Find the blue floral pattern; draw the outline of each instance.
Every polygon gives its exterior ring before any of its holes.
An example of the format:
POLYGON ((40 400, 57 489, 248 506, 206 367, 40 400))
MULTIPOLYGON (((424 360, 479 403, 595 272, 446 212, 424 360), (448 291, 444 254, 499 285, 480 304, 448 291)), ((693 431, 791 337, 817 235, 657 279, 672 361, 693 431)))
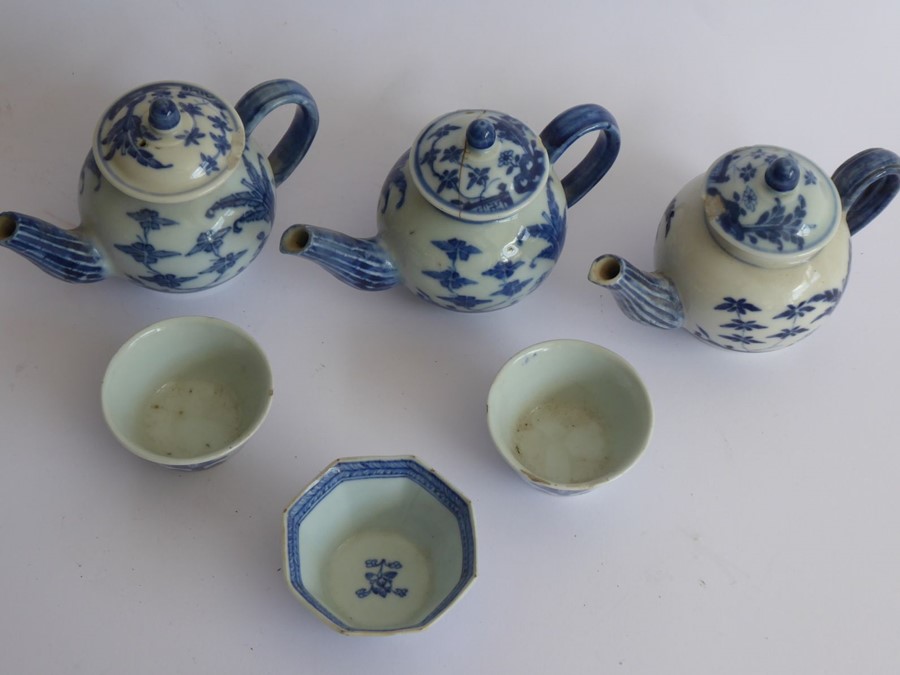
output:
POLYGON ((664 226, 664 238, 668 237, 675 214, 676 204, 676 200, 674 197, 665 209, 663 218, 664 226))
POLYGON ((386 599, 389 595, 395 595, 402 598, 408 594, 408 588, 394 587, 394 581, 398 574, 398 570, 403 568, 399 561, 389 561, 383 559, 369 559, 365 561, 365 568, 377 570, 365 572, 365 577, 369 584, 368 588, 363 587, 356 590, 356 594, 360 599, 373 595, 386 599))
POLYGON ((785 340, 793 340, 814 330, 814 324, 833 312, 842 295, 842 288, 832 288, 815 294, 795 304, 789 304, 780 311, 765 318, 762 308, 745 297, 726 296, 713 308, 722 314, 722 322, 717 327, 726 331, 709 330, 698 325, 692 334, 710 344, 731 350, 752 351, 764 351, 779 348, 785 340))
POLYGON ((103 161, 108 161, 116 154, 127 155, 143 166, 154 169, 165 169, 173 166, 159 159, 147 147, 149 141, 158 141, 160 137, 137 110, 140 105, 158 98, 176 101, 179 111, 191 118, 191 126, 180 131, 174 138, 181 140, 185 147, 201 145, 200 140, 208 137, 215 152, 200 152, 201 166, 208 174, 221 170, 217 160, 231 151, 231 143, 227 134, 235 130, 227 118, 227 108, 210 93, 198 87, 177 83, 160 83, 143 87, 126 94, 109 109, 101 126, 99 141, 103 161), (208 125, 212 126, 213 131, 203 132, 208 125))
POLYGON ((85 187, 85 182, 86 172, 90 173, 94 178, 94 186, 92 189, 93 193, 99 191, 101 186, 101 176, 99 168, 94 160, 93 153, 89 153, 82 167, 79 177, 78 195, 83 194, 85 187))
POLYGON ((142 117, 134 112, 138 106, 150 98, 171 96, 169 89, 163 85, 152 85, 135 90, 124 96, 109 109, 101 126, 103 132, 99 140, 104 152, 102 160, 109 161, 117 153, 131 157, 141 165, 154 169, 163 169, 173 166, 157 159, 150 150, 146 149, 147 142, 159 140, 159 135, 153 132, 142 117))
POLYGON ((548 181, 546 192, 548 207, 542 214, 542 221, 521 228, 509 247, 515 253, 529 240, 542 240, 547 243, 528 263, 508 257, 492 258, 493 264, 481 271, 478 278, 463 275, 459 270, 459 263, 487 253, 469 242, 457 237, 444 240, 434 240, 430 243, 445 254, 448 260, 448 266, 439 270, 422 270, 422 274, 437 281, 447 293, 433 297, 420 288, 417 292, 418 296, 439 305, 462 310, 479 309, 500 302, 505 306, 525 295, 539 285, 549 273, 549 269, 536 276, 531 270, 535 270, 541 260, 549 261, 552 265, 557 260, 565 240, 565 211, 560 206, 548 181), (493 280, 495 284, 485 287, 487 280, 493 280))
POLYGON ((381 196, 381 200, 380 213, 384 214, 387 210, 392 191, 396 189, 397 193, 397 200, 393 207, 396 209, 402 208, 405 202, 407 187, 407 182, 404 168, 407 164, 409 156, 409 151, 407 151, 397 161, 388 176, 382 189, 381 196))
POLYGON ((726 154, 715 163, 708 173, 706 185, 707 214, 714 210, 716 216, 710 216, 710 225, 727 239, 740 243, 753 251, 763 254, 793 254, 803 251, 814 251, 815 247, 823 244, 832 230, 837 216, 837 200, 835 195, 822 190, 814 165, 798 155, 782 149, 763 146, 743 148, 726 154), (769 169, 780 169, 780 162, 791 162, 802 175, 794 188, 771 181, 769 169))
POLYGON ((242 179, 241 183, 247 190, 231 194, 215 202, 205 213, 208 218, 213 218, 217 211, 244 208, 244 213, 231 224, 236 233, 242 232, 242 225, 252 222, 261 221, 272 223, 274 217, 275 199, 273 185, 266 173, 265 164, 266 160, 261 154, 257 154, 257 166, 253 165, 246 155, 242 158, 248 177, 242 179))
POLYGON ((231 162, 241 151, 240 121, 231 108, 212 94, 198 87, 175 82, 161 82, 141 87, 126 94, 111 106, 100 122, 94 140, 96 160, 114 181, 139 193, 156 194, 177 194, 215 180, 232 166, 231 162), (145 179, 163 171, 166 177, 160 184, 145 179), (234 136, 238 145, 232 142, 234 136))
POLYGON ((413 169, 417 184, 425 197, 437 206, 462 218, 494 217, 507 212, 526 202, 543 184, 549 171, 549 162, 545 151, 534 134, 521 122, 505 114, 491 111, 460 111, 441 118, 424 131, 415 146, 415 160, 413 169), (489 121, 500 150, 484 157, 467 148, 466 125, 476 120, 489 121))
POLYGON ((146 273, 130 276, 135 280, 170 291, 187 290, 198 290, 216 285, 235 272, 233 268, 241 261, 246 266, 260 251, 266 240, 269 228, 274 218, 274 191, 265 166, 266 158, 257 153, 255 166, 246 155, 242 158, 247 177, 241 178, 241 184, 246 190, 232 193, 216 201, 206 211, 206 217, 212 220, 218 218, 220 211, 243 212, 229 224, 223 227, 217 224, 199 234, 191 248, 185 252, 159 248, 153 241, 153 233, 181 224, 177 220, 162 216, 158 210, 145 208, 125 214, 141 228, 135 239, 126 244, 114 244, 115 248, 129 256, 143 267, 146 273), (224 252, 225 243, 243 232, 244 227, 251 223, 263 223, 267 224, 255 235, 256 247, 252 254, 247 247, 224 252), (160 270, 158 266, 163 261, 175 257, 190 258, 204 257, 205 263, 194 266, 195 270, 192 274, 175 274, 160 270), (185 285, 208 275, 199 287, 193 283, 189 289, 185 285))
POLYGON ((169 250, 157 249, 150 240, 151 234, 164 228, 179 225, 178 221, 161 216, 157 210, 144 208, 138 211, 126 213, 128 217, 137 222, 141 230, 136 240, 126 245, 120 244, 115 244, 115 248, 129 255, 137 262, 145 267, 148 275, 138 275, 137 279, 167 289, 173 290, 178 288, 186 282, 194 280, 197 276, 178 276, 173 274, 160 272, 155 266, 162 260, 173 257, 179 257, 181 253, 169 250))
POLYGON ((724 196, 715 188, 710 188, 707 193, 711 196, 720 196, 725 210, 717 219, 723 229, 738 241, 747 241, 754 245, 764 241, 770 242, 777 251, 784 251, 787 244, 797 250, 803 250, 806 240, 800 233, 816 224, 808 225, 804 220, 807 214, 805 197, 800 195, 792 211, 788 211, 779 196, 774 198, 774 206, 758 215, 756 220, 748 224, 742 223, 741 218, 756 210, 757 202, 757 193, 748 185, 741 194, 736 192, 729 197, 724 196))
MULTIPOLYGON (((474 580, 476 573, 476 543, 472 510, 468 501, 440 478, 434 471, 411 458, 384 458, 380 459, 349 459, 336 462, 308 487, 286 510, 284 516, 284 544, 286 563, 285 573, 291 586, 316 614, 344 632, 353 633, 364 629, 349 625, 319 600, 313 589, 307 588, 304 570, 305 561, 301 555, 302 544, 301 529, 305 521, 336 487, 344 483, 355 483, 360 480, 407 479, 420 487, 449 512, 456 533, 454 538, 460 547, 461 560, 456 582, 426 615, 403 630, 415 630, 426 626, 441 614, 474 580)), ((374 574, 377 565, 365 568, 374 574)), ((392 591, 396 580, 394 576, 391 580, 392 591)))

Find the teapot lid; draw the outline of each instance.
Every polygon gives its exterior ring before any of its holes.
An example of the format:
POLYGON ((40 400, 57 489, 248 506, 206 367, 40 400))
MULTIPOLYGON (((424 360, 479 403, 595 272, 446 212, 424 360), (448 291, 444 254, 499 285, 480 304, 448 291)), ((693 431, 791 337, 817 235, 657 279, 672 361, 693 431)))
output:
POLYGON ((127 93, 114 103, 102 117, 96 129, 92 150, 95 161, 106 179, 119 190, 136 198, 158 202, 176 202, 186 200, 213 189, 224 182, 237 165, 244 149, 245 137, 243 123, 233 108, 208 91, 195 85, 176 82, 159 82, 142 86, 127 93))
POLYGON ((708 228, 719 244, 727 251, 741 260, 764 267, 785 267, 809 259, 829 242, 837 230, 841 215, 840 197, 832 181, 817 165, 795 152, 772 146, 750 146, 726 153, 713 164, 706 177, 704 203, 708 228))
POLYGON ((443 116, 430 123, 417 137, 409 156, 409 169, 415 185, 426 200, 441 211, 463 220, 483 222, 506 218, 528 203, 543 187, 549 174, 550 162, 546 150, 537 135, 521 122, 505 114, 487 110, 461 110, 443 116))

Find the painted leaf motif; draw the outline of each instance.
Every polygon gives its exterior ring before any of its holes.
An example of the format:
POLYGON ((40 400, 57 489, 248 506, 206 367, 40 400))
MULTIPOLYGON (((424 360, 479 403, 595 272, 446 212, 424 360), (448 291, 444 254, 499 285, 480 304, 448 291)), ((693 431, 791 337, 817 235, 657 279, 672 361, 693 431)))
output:
POLYGON ((477 284, 477 282, 462 276, 454 269, 449 269, 438 272, 426 270, 422 273, 435 279, 439 282, 441 286, 450 290, 456 290, 464 286, 477 284))
POLYGON ((139 164, 155 169, 171 168, 172 164, 165 164, 156 159, 152 153, 140 145, 142 140, 158 140, 158 137, 143 127, 140 117, 130 113, 115 122, 101 142, 109 147, 103 158, 108 161, 118 152, 123 155, 132 156, 139 164))
POLYGON ((765 329, 767 326, 762 325, 754 320, 745 320, 734 318, 728 323, 719 325, 720 327, 727 328, 739 331, 748 331, 765 329))
POLYGON ((544 222, 526 227, 529 236, 536 237, 546 240, 548 244, 532 261, 530 266, 534 269, 538 260, 543 259, 554 261, 558 260, 564 241, 565 218, 550 187, 550 181, 548 181, 546 191, 548 202, 548 211, 542 212, 544 222))
POLYGON ((138 223, 144 231, 155 230, 159 230, 160 228, 179 224, 178 221, 163 217, 161 217, 158 211, 144 208, 134 212, 128 212, 127 215, 138 223))
POLYGON ((200 131, 199 127, 192 127, 192 128, 175 136, 175 138, 182 140, 185 147, 192 145, 200 145, 199 141, 207 135, 200 131))
POLYGON ((428 137, 438 139, 445 137, 453 131, 460 129, 460 127, 456 125, 450 124, 446 124, 437 129, 428 137))
POLYGON ((248 251, 244 250, 236 253, 229 253, 226 255, 215 259, 210 266, 199 272, 201 274, 214 273, 220 276, 235 265, 238 260, 248 251))
POLYGON ((800 326, 792 326, 784 329, 778 333, 768 336, 770 338, 774 338, 783 340, 803 333, 808 332, 808 329, 800 326))
POLYGON ((458 259, 464 261, 468 260, 471 255, 480 254, 481 250, 474 246, 469 244, 463 240, 454 238, 444 241, 431 241, 432 244, 447 254, 451 261, 455 261, 458 259))
POLYGON ((500 280, 506 280, 512 277, 515 273, 515 271, 525 264, 524 261, 519 261, 501 260, 492 267, 482 273, 482 275, 496 278, 500 280))
POLYGON ((222 244, 224 237, 232 230, 231 226, 215 231, 209 230, 198 235, 196 243, 186 255, 190 256, 200 252, 217 253, 222 244))
POLYGON ((721 335, 719 336, 725 339, 734 342, 747 345, 754 344, 763 344, 763 342, 749 335, 745 334, 733 334, 731 335, 721 335))
POLYGON ((459 175, 458 171, 448 169, 441 172, 439 176, 440 181, 436 191, 439 193, 446 189, 451 191, 455 191, 459 189, 459 175))
POLYGON ((488 166, 484 168, 478 168, 470 169, 468 173, 468 181, 466 189, 469 190, 476 185, 487 186, 488 182, 490 169, 488 166))
POLYGON ((193 117, 197 116, 202 114, 202 107, 194 103, 189 103, 183 102, 179 104, 179 109, 183 112, 193 117))
POLYGON ((749 302, 744 298, 736 299, 730 296, 723 298, 724 302, 715 306, 715 310, 722 310, 735 313, 742 316, 748 312, 756 312, 761 311, 759 307, 749 302))
POLYGON ((499 296, 512 297, 520 292, 531 283, 532 279, 531 278, 523 280, 514 280, 504 284, 500 289, 491 294, 493 296, 499 296))
POLYGON ((233 193, 216 201, 206 212, 207 218, 212 218, 219 210, 245 208, 241 216, 233 222, 234 231, 240 233, 244 224, 257 221, 272 222, 274 211, 274 190, 263 168, 263 162, 267 161, 262 155, 258 155, 257 160, 260 165, 259 169, 245 157, 242 158, 248 177, 241 180, 241 184, 248 189, 244 191, 233 193))
POLYGON ((442 296, 438 298, 455 306, 465 309, 472 309, 482 304, 486 304, 490 302, 489 300, 482 299, 472 296, 459 296, 442 296))
POLYGON ((441 162, 459 163, 462 159, 463 153, 462 149, 454 145, 444 149, 440 159, 441 162))
POLYGON ((179 252, 164 250, 158 250, 151 244, 139 241, 128 245, 116 244, 115 248, 129 255, 138 262, 147 266, 155 264, 162 259, 179 256, 179 252))
POLYGON ((185 277, 172 274, 162 274, 158 273, 151 276, 140 276, 139 278, 150 283, 160 286, 164 288, 177 289, 183 284, 198 278, 194 276, 185 277))

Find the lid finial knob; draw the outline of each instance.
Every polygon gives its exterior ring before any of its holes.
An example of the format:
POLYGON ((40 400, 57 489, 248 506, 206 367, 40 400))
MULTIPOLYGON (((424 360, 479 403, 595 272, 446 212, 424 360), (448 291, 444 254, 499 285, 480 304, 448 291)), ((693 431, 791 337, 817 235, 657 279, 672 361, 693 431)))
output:
POLYGON ((149 122, 152 127, 159 131, 167 131, 177 126, 180 121, 180 113, 174 101, 167 97, 159 97, 154 99, 150 105, 149 114, 149 122))
POLYGON ((779 158, 771 163, 765 173, 765 180, 767 185, 774 190, 780 192, 789 192, 798 186, 800 175, 800 169, 796 160, 788 156, 779 158))
POLYGON ((494 126, 489 120, 482 118, 478 118, 468 125, 466 133, 466 138, 468 146, 475 149, 482 150, 489 148, 493 145, 496 137, 494 126))

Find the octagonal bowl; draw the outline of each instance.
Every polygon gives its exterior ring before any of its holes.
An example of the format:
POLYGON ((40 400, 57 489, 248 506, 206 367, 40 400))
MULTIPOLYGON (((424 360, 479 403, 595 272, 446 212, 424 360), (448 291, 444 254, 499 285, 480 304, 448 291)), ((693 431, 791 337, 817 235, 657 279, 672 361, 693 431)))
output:
POLYGON ((340 633, 356 635, 385 635, 422 630, 432 624, 462 595, 476 577, 474 521, 470 502, 430 468, 413 457, 342 458, 329 465, 284 511, 284 572, 292 592, 320 619, 340 633))

